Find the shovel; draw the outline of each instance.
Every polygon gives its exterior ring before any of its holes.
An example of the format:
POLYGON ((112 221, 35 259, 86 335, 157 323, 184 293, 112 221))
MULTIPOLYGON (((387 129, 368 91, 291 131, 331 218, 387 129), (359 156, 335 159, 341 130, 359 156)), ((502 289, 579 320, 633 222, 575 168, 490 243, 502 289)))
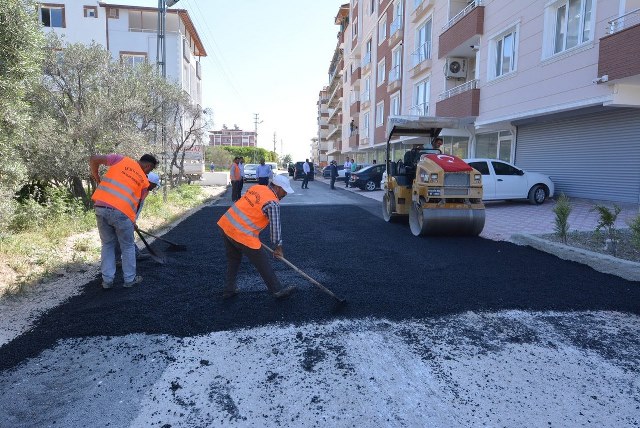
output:
POLYGON ((169 249, 172 251, 186 251, 187 249, 186 245, 175 243, 164 238, 155 235, 151 233, 138 228, 137 230, 142 233, 147 235, 164 242, 170 245, 169 249))
POLYGON ((143 236, 140 232, 139 229, 135 228, 135 230, 147 249, 152 259, 161 264, 165 264, 165 260, 163 256, 162 256, 151 248, 143 236))
MULTIPOLYGON (((301 275, 308 280, 322 291, 327 294, 333 298, 341 305, 346 304, 346 299, 338 297, 330 290, 308 275, 289 261, 283 257, 277 257, 282 261, 301 275)), ((275 252, 271 248, 264 244, 261 245, 273 254, 275 252)))

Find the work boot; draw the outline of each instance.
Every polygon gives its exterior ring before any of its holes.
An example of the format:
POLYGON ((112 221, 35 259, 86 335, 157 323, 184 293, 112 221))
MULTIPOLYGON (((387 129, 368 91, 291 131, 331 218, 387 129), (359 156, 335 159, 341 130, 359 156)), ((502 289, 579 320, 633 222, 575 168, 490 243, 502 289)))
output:
POLYGON ((287 297, 291 295, 296 288, 295 286, 290 286, 285 288, 284 288, 273 294, 276 299, 282 299, 287 297))
POLYGON ((113 282, 108 282, 103 280, 102 283, 102 288, 106 290, 111 289, 113 285, 113 282))
POLYGON ((135 276, 134 280, 130 282, 125 282, 123 285, 123 287, 128 288, 130 288, 142 282, 143 279, 142 276, 136 275, 138 276, 135 276))

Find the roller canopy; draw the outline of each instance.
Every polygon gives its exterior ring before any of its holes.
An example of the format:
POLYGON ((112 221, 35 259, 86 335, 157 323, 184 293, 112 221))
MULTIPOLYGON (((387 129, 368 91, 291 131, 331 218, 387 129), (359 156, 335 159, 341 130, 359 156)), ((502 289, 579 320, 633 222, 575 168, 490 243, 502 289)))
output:
POLYGON ((389 116, 388 121, 386 137, 388 142, 392 137, 413 136, 418 136, 434 138, 439 135, 443 128, 448 128, 457 129, 463 127, 463 124, 459 118, 428 116, 389 116))

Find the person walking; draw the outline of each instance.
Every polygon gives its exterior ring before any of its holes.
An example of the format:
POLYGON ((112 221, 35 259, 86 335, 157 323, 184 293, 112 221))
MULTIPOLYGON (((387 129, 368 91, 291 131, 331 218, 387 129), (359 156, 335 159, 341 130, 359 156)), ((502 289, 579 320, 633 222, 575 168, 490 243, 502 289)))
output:
POLYGON ((232 190, 231 197, 232 202, 236 201, 240 198, 241 188, 241 176, 239 164, 240 158, 235 156, 231 165, 230 170, 230 177, 232 190))
POLYGON ((351 167, 352 165, 348 157, 347 158, 344 164, 345 178, 345 187, 347 188, 349 187, 349 183, 351 172, 351 167))
POLYGON ((245 164, 244 159, 243 157, 239 157, 239 161, 240 179, 239 189, 236 201, 237 200, 241 197, 244 183, 245 172, 244 169, 245 164))
POLYGON ((221 231, 226 251, 227 269, 222 298, 227 299, 237 296, 237 274, 244 254, 255 267, 272 295, 278 299, 289 296, 296 288, 291 286, 284 289, 275 274, 268 258, 267 250, 263 247, 258 235, 269 224, 271 241, 275 247, 273 254, 274 258, 283 258, 281 230, 280 207, 279 201, 283 199, 286 195, 294 192, 290 185, 288 177, 281 175, 275 175, 268 186, 251 186, 243 197, 229 208, 217 223, 221 231))
POLYGON ((303 169, 304 177, 302 183, 302 189, 308 189, 308 183, 310 178, 311 170, 308 159, 305 159, 305 161, 303 164, 303 169))
POLYGON ((258 184, 263 185, 268 185, 269 181, 273 176, 273 172, 270 166, 265 164, 265 160, 261 159, 259 164, 256 169, 256 175, 258 184))
POLYGON ((131 158, 116 154, 96 155, 90 157, 89 164, 92 178, 97 182, 97 187, 92 196, 94 203, 98 230, 101 241, 101 264, 102 286, 105 290, 113 287, 116 268, 116 242, 118 242, 122 253, 122 266, 124 277, 124 287, 129 288, 141 282, 143 277, 136 275, 136 261, 134 235, 136 217, 144 189, 148 188, 150 184, 146 176, 159 164, 157 160, 152 154, 145 154, 137 161, 131 158), (108 167, 104 177, 100 177, 99 168, 102 164, 108 167))
POLYGON ((214 162, 211 162, 210 165, 210 172, 214 172, 215 168, 215 166, 214 162))
POLYGON ((338 176, 337 161, 333 160, 330 165, 330 188, 334 190, 335 190, 335 182, 338 176))

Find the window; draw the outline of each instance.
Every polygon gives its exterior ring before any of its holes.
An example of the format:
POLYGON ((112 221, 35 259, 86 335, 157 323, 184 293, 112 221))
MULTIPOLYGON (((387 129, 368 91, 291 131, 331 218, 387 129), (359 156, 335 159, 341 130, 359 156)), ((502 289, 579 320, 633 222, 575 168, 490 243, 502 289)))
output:
POLYGON ((369 0, 369 3, 368 14, 371 15, 375 12, 375 0, 369 0))
POLYGON ((43 4, 40 9, 40 18, 43 26, 48 27, 55 28, 65 28, 65 12, 64 5, 56 4, 43 4))
POLYGON ((419 27, 416 33, 416 49, 413 54, 413 65, 415 66, 421 63, 427 59, 431 59, 431 34, 432 22, 433 21, 429 20, 419 27))
POLYGON ((427 116, 429 113, 429 106, 430 84, 430 79, 425 79, 415 85, 414 92, 414 105, 410 114, 420 116, 427 116))
POLYGON ((500 132, 481 134, 476 135, 476 152, 475 157, 488 158, 497 158, 504 161, 511 162, 511 157, 512 143, 513 137, 510 131, 500 131, 500 132))
POLYGON ((370 79, 368 75, 364 80, 364 87, 361 94, 361 100, 362 102, 366 102, 370 101, 370 79))
POLYGON ((391 24, 390 33, 393 36, 397 31, 401 29, 402 25, 402 2, 398 1, 400 2, 395 3, 394 8, 394 18, 391 24))
POLYGON ((108 8, 107 13, 109 18, 114 19, 119 19, 119 9, 115 8, 108 8))
POLYGON ((183 58, 188 62, 190 62, 190 50, 188 41, 186 37, 182 39, 183 54, 183 58))
POLYGON ((391 69, 389 73, 389 83, 396 82, 394 81, 400 80, 401 74, 401 45, 392 51, 392 58, 391 69))
POLYGON ((133 67, 143 63, 146 61, 147 57, 146 53, 126 52, 120 52, 120 58, 123 63, 133 67))
POLYGON ((400 115, 400 95, 401 94, 397 93, 392 96, 390 100, 391 104, 391 109, 390 114, 396 116, 400 115))
POLYGON ((497 176, 498 175, 520 175, 520 170, 508 164, 502 162, 492 161, 492 165, 497 176))
POLYGON ((550 32, 547 36, 550 46, 546 46, 550 55, 559 53, 577 46, 588 41, 592 40, 592 28, 593 24, 592 9, 593 0, 562 0, 553 4, 547 8, 546 22, 550 32))
POLYGON ((383 59, 378 63, 377 72, 377 86, 380 86, 385 80, 385 59, 383 59))
POLYGON ((380 45, 382 42, 386 40, 387 32, 387 24, 386 19, 387 15, 385 13, 378 24, 378 44, 380 45))
POLYGON ((518 38, 517 37, 518 32, 516 28, 512 28, 502 33, 490 41, 491 50, 490 57, 490 63, 494 69, 490 70, 489 77, 494 78, 513 72, 516 68, 516 58, 518 38))
POLYGON ((488 165, 486 161, 478 161, 476 162, 470 162, 469 165, 470 166, 478 171, 482 175, 490 175, 488 165))
POLYGON ((363 67, 369 64, 370 64, 371 60, 372 42, 370 38, 366 43, 365 48, 365 54, 363 59, 362 64, 363 67))
POLYGON ((362 136, 366 138, 369 136, 370 115, 370 114, 371 113, 367 112, 363 114, 363 125, 362 136))
POLYGON ((87 18, 97 18, 97 7, 95 6, 85 6, 83 7, 84 11, 84 17, 87 18))
POLYGON ((352 30, 352 39, 353 39, 357 38, 358 32, 358 20, 356 16, 353 21, 352 30))
POLYGON ((376 127, 379 127, 384 125, 384 102, 381 102, 376 105, 376 127))

